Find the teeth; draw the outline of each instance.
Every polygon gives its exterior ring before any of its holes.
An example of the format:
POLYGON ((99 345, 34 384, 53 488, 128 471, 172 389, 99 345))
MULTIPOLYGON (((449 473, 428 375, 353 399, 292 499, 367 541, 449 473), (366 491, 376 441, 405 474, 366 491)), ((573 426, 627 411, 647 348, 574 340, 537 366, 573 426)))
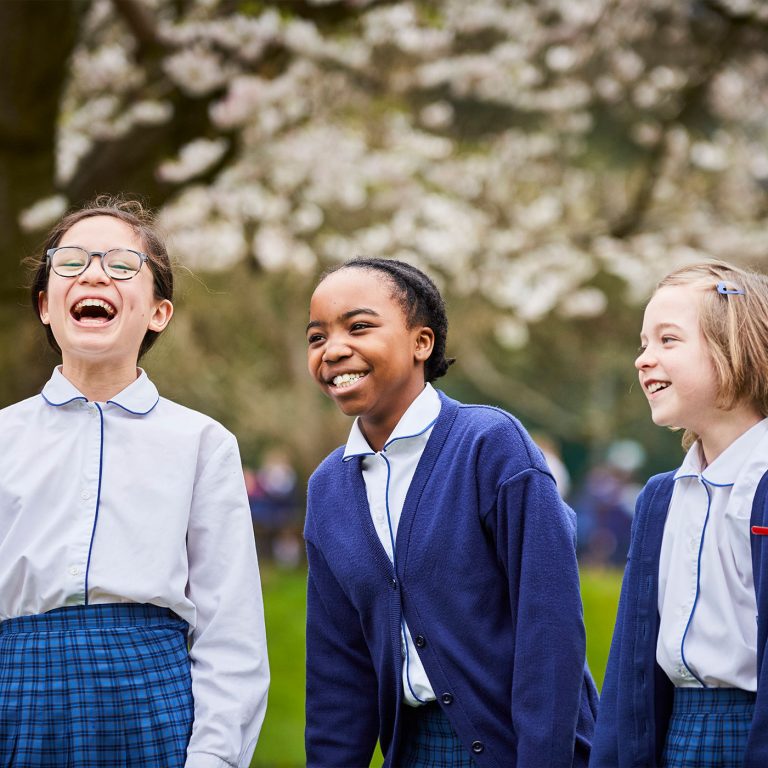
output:
POLYGON ((656 392, 669 386, 669 383, 657 382, 653 382, 647 386, 647 391, 652 394, 656 392))
POLYGON ((341 387, 348 386, 366 375, 365 373, 346 373, 341 375, 334 377, 332 381, 333 385, 337 387, 341 387))
POLYGON ((114 316, 116 312, 115 308, 109 303, 103 300, 94 298, 86 298, 77 303, 73 308, 73 312, 81 313, 85 307, 99 307, 104 309, 110 316, 114 316))

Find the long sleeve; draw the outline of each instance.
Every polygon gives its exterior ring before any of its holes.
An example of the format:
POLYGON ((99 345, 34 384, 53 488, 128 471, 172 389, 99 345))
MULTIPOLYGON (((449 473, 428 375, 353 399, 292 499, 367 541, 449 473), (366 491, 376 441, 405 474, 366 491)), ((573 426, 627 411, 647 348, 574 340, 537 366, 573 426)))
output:
POLYGON ((194 727, 188 749, 186 768, 224 768, 228 766, 248 767, 265 716, 269 678, 262 596, 254 541, 238 448, 234 437, 228 433, 201 468, 196 482, 192 502, 187 544, 189 567, 187 595, 196 608, 197 618, 191 637, 192 686, 195 705, 194 727))
POLYGON ((537 469, 527 469, 500 485, 495 509, 488 522, 495 530, 498 555, 505 565, 509 582, 512 615, 517 616, 510 710, 517 741, 517 765, 523 767, 546 764, 549 768, 566 768, 585 763, 590 746, 584 735, 577 736, 576 729, 585 677, 585 638, 575 548, 575 522, 572 511, 560 500, 552 477, 537 469))
POLYGON ((305 743, 308 768, 338 768, 342 766, 369 766, 376 743, 379 729, 377 699, 378 683, 357 612, 338 583, 318 549, 308 539, 307 548, 309 566, 307 606, 307 682, 305 743))

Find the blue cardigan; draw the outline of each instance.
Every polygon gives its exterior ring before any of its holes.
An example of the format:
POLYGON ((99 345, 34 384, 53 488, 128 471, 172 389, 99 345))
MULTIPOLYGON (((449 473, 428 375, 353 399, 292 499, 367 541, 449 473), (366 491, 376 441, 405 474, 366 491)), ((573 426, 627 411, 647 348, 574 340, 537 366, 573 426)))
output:
POLYGON ((517 420, 497 408, 461 404, 441 394, 441 410, 408 491, 396 536, 396 570, 381 545, 371 520, 359 456, 342 463, 342 447, 329 455, 310 478, 305 535, 308 557, 306 750, 308 767, 367 768, 378 738, 388 766, 394 766, 399 746, 402 696, 401 615, 405 617, 430 682, 457 735, 481 768, 587 766, 598 695, 585 664, 585 639, 576 559, 574 514, 560 499, 541 454, 517 420))
MULTIPOLYGON (((658 601, 658 569, 664 526, 674 486, 674 471, 651 478, 638 499, 629 554, 602 694, 590 766, 594 768, 652 768, 660 762, 672 705, 673 685, 655 661, 659 626, 658 601)), ((765 768, 768 764, 768 666, 765 662, 768 628, 768 536, 751 534, 752 556, 758 614, 757 662, 758 688, 755 711, 744 763, 745 768, 765 768)), ((751 513, 751 526, 768 526, 768 472, 758 485, 751 513)))

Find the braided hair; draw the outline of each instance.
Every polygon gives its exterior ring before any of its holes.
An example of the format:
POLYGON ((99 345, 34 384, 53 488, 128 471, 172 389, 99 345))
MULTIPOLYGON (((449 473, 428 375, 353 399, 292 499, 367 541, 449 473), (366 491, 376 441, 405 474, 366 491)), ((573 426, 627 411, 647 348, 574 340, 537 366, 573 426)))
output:
POLYGON ((425 381, 430 382, 444 375, 455 359, 445 357, 448 324, 445 303, 435 284, 424 272, 409 264, 399 260, 374 257, 359 256, 326 272, 322 277, 343 269, 354 268, 380 272, 386 275, 394 289, 394 297, 402 307, 409 329, 419 324, 431 328, 434 334, 434 345, 432 353, 425 363, 425 381))

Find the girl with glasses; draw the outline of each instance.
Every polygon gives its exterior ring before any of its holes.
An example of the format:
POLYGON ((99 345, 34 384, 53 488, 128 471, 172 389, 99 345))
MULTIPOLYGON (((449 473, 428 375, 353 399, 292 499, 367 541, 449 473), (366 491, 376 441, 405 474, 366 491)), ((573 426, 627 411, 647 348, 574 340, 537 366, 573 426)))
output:
POLYGON ((0 766, 107 768, 219 768, 248 765, 264 718, 269 677, 260 584, 246 493, 236 439, 214 420, 164 399, 137 363, 172 319, 173 276, 169 257, 149 215, 136 203, 106 200, 67 215, 50 233, 41 259, 35 261, 31 299, 50 341, 62 360, 40 394, 0 411, 0 433, 5 448, 0 456, 0 766))

